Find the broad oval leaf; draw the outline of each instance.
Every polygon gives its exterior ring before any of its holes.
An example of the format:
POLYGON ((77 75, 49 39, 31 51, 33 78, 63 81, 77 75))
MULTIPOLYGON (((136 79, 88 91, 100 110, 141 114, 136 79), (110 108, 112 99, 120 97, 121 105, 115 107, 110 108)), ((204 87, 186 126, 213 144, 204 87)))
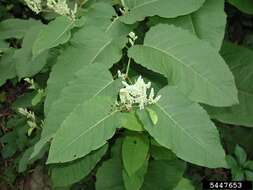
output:
POLYGON ((67 17, 61 16, 62 17, 57 17, 54 21, 50 22, 45 29, 40 32, 32 48, 33 57, 35 57, 42 53, 44 51, 57 46, 65 43, 70 39, 71 35, 70 30, 73 26, 73 21, 71 20, 67 17))
POLYGON ((189 31, 195 35, 200 39, 204 40, 210 43, 210 45, 214 47, 217 52, 220 50, 223 40, 225 31, 226 23, 226 15, 224 11, 224 0, 215 1, 213 0, 206 0, 203 6, 197 11, 191 14, 170 19, 167 19, 159 17, 152 17, 150 20, 149 24, 152 25, 159 23, 162 23, 173 24, 176 26, 180 27, 189 31))
POLYGON ((204 0, 186 0, 188 1, 180 0, 124 0, 124 2, 123 6, 128 10, 123 17, 119 18, 122 19, 120 20, 128 24, 132 24, 136 22, 136 21, 140 21, 144 19, 145 17, 157 15, 162 17, 169 18, 174 18, 179 16, 188 14, 195 11, 201 7, 204 2, 204 0))
POLYGON ((39 72, 40 72, 43 67, 47 64, 47 60, 49 55, 49 51, 45 51, 39 55, 35 57, 32 56, 32 48, 33 44, 34 44, 39 32, 40 32, 44 29, 44 25, 36 25, 38 26, 31 27, 26 33, 23 40, 22 47, 16 51, 13 57, 16 65, 16 70, 17 74, 20 79, 24 77, 29 77, 33 76, 39 72))
POLYGON ((200 40, 195 36, 186 31, 171 25, 160 24, 152 28, 147 34, 143 45, 136 45, 127 52, 136 62, 149 69, 162 74, 168 78, 169 83, 177 85, 180 91, 189 96, 192 100, 216 106, 228 106, 237 103, 237 91, 234 82, 233 75, 220 55, 208 44, 200 40))
MULTIPOLYGON (((86 29, 76 33, 73 40, 74 45, 72 45, 65 49, 59 57, 56 64, 53 68, 48 81, 47 92, 47 96, 44 107, 45 115, 47 116, 53 103, 59 99, 62 90, 70 83, 68 82, 74 79, 76 74, 80 70, 84 69, 84 73, 86 65, 99 64, 104 65, 108 69, 115 63, 121 59, 122 53, 122 49, 126 43, 125 38, 121 38, 114 40, 98 28, 94 27, 87 27, 86 29), (90 38, 91 34, 93 38, 90 38)), ((37 155, 41 149, 50 139, 55 132, 55 126, 52 131, 45 131, 43 130, 40 141, 35 145, 34 152, 32 155, 33 156, 37 155)), ((97 73, 93 75, 95 77, 97 73)), ((60 126, 56 126, 57 129, 60 126)))
POLYGON ((139 190, 143 184, 145 175, 147 172, 149 159, 148 161, 147 159, 140 169, 130 176, 129 175, 123 168, 122 173, 122 175, 124 183, 126 190, 139 190))
POLYGON ((124 167, 128 175, 131 176, 138 170, 140 169, 148 158, 149 145, 149 141, 147 137, 145 136, 128 136, 124 138, 122 146, 122 158, 124 167))
POLYGON ((63 123, 61 128, 57 132, 51 144, 48 158, 47 163, 53 163, 66 162, 74 160, 82 157, 97 149, 106 144, 107 140, 111 138, 114 134, 119 125, 117 117, 117 110, 111 110, 111 106, 115 103, 115 99, 107 97, 100 96, 83 103, 74 110, 63 123))
POLYGON ((94 23, 102 30, 104 31, 112 37, 122 36, 125 35, 125 36, 131 31, 133 27, 131 25, 127 25, 121 22, 114 9, 110 4, 103 2, 97 2, 90 6, 87 11, 81 18, 79 22, 82 22, 82 27, 84 27, 80 30, 87 28, 85 27, 94 26, 94 23))
POLYGON ((54 187, 63 187, 72 185, 72 184, 77 182, 89 174, 96 165, 101 159, 107 151, 108 146, 107 144, 103 146, 103 147, 96 151, 91 152, 90 154, 73 162, 68 163, 64 164, 57 164, 52 166, 52 172, 51 177, 54 187))
POLYGON ((205 107, 212 118, 216 119, 222 122, 238 125, 241 125, 249 127, 253 127, 253 87, 252 83, 253 75, 253 51, 249 49, 242 47, 226 42, 223 46, 221 53, 227 62, 235 77, 235 79, 238 90, 239 105, 235 105, 231 107, 222 108, 210 107, 211 106, 205 107))
POLYGON ((186 166, 184 162, 180 160, 176 159, 177 160, 170 160, 172 161, 164 160, 154 161, 154 160, 149 163, 148 171, 145 177, 145 179, 142 187, 141 190, 150 190, 159 189, 163 190, 172 189, 176 186, 182 177, 186 166))
POLYGON ((121 159, 121 151, 122 143, 120 138, 118 138, 115 144, 112 146, 111 153, 112 158, 104 162, 103 163, 101 167, 98 170, 96 174, 96 182, 95 187, 96 185, 96 190, 125 190, 124 185, 123 179, 121 173, 122 175, 122 168, 123 170, 121 159))
POLYGON ((173 151, 177 156, 186 161, 202 166, 213 168, 222 167, 226 167, 225 154, 219 139, 219 134, 215 126, 209 118, 207 113, 198 104, 191 101, 183 95, 174 87, 166 87, 159 92, 162 96, 162 97, 156 105, 152 106, 152 109, 160 116, 156 126, 153 125, 146 111, 139 111, 138 115, 143 123, 144 127, 155 140, 163 146, 173 151))
POLYGON ((48 82, 48 93, 47 98, 45 104, 45 111, 46 116, 52 103, 57 100, 59 96, 61 91, 75 75, 78 71, 87 65, 98 63, 102 65, 106 65, 108 69, 115 63, 121 59, 122 53, 122 49, 125 45, 125 38, 120 38, 114 41, 113 38, 105 34, 100 28, 92 27, 86 27, 86 28, 75 33, 72 40, 74 44, 63 51, 59 58, 50 75, 48 82))
POLYGON ((27 30, 31 27, 32 27, 37 24, 41 24, 40 22, 32 19, 27 20, 14 18, 9 18, 11 19, 7 19, 1 22, 0 23, 0 29, 1 33, 0 34, 0 38, 1 40, 5 39, 14 38, 20 39, 23 38, 26 33, 27 30))

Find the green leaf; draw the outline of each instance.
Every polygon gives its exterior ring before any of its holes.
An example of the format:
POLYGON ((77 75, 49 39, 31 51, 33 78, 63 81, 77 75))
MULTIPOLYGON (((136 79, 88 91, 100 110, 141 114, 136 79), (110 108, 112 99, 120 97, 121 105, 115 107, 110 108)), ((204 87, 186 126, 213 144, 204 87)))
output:
POLYGON ((242 166, 243 166, 247 159, 247 155, 243 148, 238 145, 236 145, 235 150, 234 152, 239 164, 242 166))
POLYGON ((98 2, 90 6, 87 11, 81 19, 83 23, 82 25, 83 25, 81 30, 87 28, 85 27, 94 26, 94 22, 102 31, 104 31, 112 37, 122 36, 125 35, 125 36, 131 31, 133 27, 129 25, 127 25, 121 22, 115 11, 113 7, 107 3, 102 2, 98 2))
POLYGON ((92 170, 101 159, 107 151, 108 145, 106 144, 100 149, 96 151, 92 152, 88 155, 75 161, 70 163, 53 165, 52 168, 52 172, 51 176, 54 187, 62 187, 69 186, 79 181, 90 173, 92 170))
POLYGON ((219 51, 223 40, 225 31, 226 23, 226 15, 224 11, 224 0, 215 1, 211 0, 206 0, 203 6, 197 11, 193 13, 188 15, 170 19, 167 19, 159 17, 155 17, 151 18, 149 24, 153 25, 158 23, 173 24, 176 26, 180 27, 189 31, 195 35, 200 39, 204 40, 210 43, 210 45, 214 47, 217 52, 219 51))
POLYGON ((32 156, 36 155, 39 151, 55 134, 61 127, 65 121, 75 110, 79 106, 93 98, 102 95, 109 96, 116 99, 118 90, 117 88, 118 84, 118 81, 113 81, 112 77, 109 71, 102 65, 95 64, 93 65, 88 65, 80 69, 76 74, 75 78, 71 81, 69 81, 68 86, 64 87, 61 91, 57 100, 53 103, 53 107, 49 111, 45 120, 45 124, 42 132, 40 141, 35 145, 35 150, 32 156))
POLYGON ((138 115, 144 126, 144 127, 149 133, 158 143, 167 148, 172 150, 177 156, 184 160, 202 166, 213 168, 222 167, 226 167, 225 154, 219 139, 219 134, 213 123, 212 123, 207 114, 198 104, 191 101, 183 95, 174 87, 166 87, 159 92, 162 97, 157 104, 153 105, 152 108, 159 116, 159 120, 156 126, 153 125, 146 111, 139 111, 138 115))
POLYGON ((32 19, 26 20, 19 19, 13 18, 9 19, 7 19, 1 22, 0 23, 0 37, 1 41, 3 39, 15 38, 19 39, 23 38, 27 30, 31 27, 41 22, 39 22, 37 21, 32 19))
POLYGON ((117 139, 116 143, 112 146, 112 158, 104 162, 103 162, 102 166, 98 169, 96 176, 96 190, 125 190, 124 185, 123 179, 121 173, 122 169, 123 169, 121 161, 121 146, 122 144, 121 139, 117 139))
POLYGON ((125 45, 126 40, 122 38, 115 40, 107 35, 102 31, 98 28, 94 27, 85 27, 85 29, 76 32, 72 40, 76 45, 67 47, 59 57, 58 60, 51 73, 48 82, 48 86, 47 88, 48 92, 45 104, 45 114, 47 115, 49 109, 53 102, 58 99, 62 89, 67 85, 69 81, 73 79, 76 73, 84 67, 91 64, 98 63, 102 65, 106 65, 108 69, 115 63, 119 61, 122 55, 122 49, 125 45))
POLYGON ((230 156, 229 154, 227 157, 226 155, 226 160, 229 168, 232 169, 238 168, 239 167, 237 162, 234 157, 230 156))
POLYGON ((195 36, 184 30, 173 26, 161 24, 150 29, 145 38, 144 45, 136 45, 127 52, 136 62, 149 69, 162 74, 168 78, 169 83, 177 85, 180 91, 189 96, 192 100, 216 106, 228 106, 238 102, 236 89, 233 76, 222 57, 208 44, 200 40, 195 36))
POLYGON ((112 105, 115 103, 115 99, 107 97, 99 96, 85 102, 79 106, 69 115, 55 135, 50 148, 47 163, 53 163, 66 162, 74 160, 82 157, 97 149, 106 144, 107 140, 111 138, 114 134, 118 126, 117 110, 110 111, 112 105))
POLYGON ((245 171, 246 180, 251 181, 253 181, 253 172, 251 171, 245 171))
POLYGON ((49 49, 65 43, 70 39, 71 35, 70 30, 73 26, 73 21, 72 21, 67 17, 66 17, 60 16, 62 17, 57 17, 54 21, 50 22, 45 29, 44 29, 39 33, 37 38, 34 44, 33 43, 32 52, 34 58, 46 50, 48 50, 49 49))
POLYGON ((228 2, 236 7, 241 11, 247 14, 253 14, 253 5, 251 0, 228 0, 228 2))
POLYGON ((249 160, 245 162, 244 167, 245 168, 246 168, 253 171, 253 160, 249 160))
POLYGON ((145 136, 126 136, 124 139, 122 147, 122 154, 123 164, 126 171, 129 176, 133 175, 136 171, 140 169, 148 158, 149 145, 149 141, 147 137, 145 136))
POLYGON ((139 190, 141 187, 144 181, 144 178, 148 168, 148 160, 146 160, 146 161, 140 169, 130 176, 128 174, 124 169, 122 172, 124 183, 126 190, 139 190))
POLYGON ((14 78, 16 75, 15 67, 15 63, 13 61, 14 50, 12 49, 10 49, 4 53, 3 56, 0 57, 0 86, 2 86, 6 81, 6 80, 14 78))
POLYGON ((163 146, 158 146, 152 145, 151 148, 151 153, 152 157, 156 160, 173 160, 177 158, 175 154, 171 151, 166 148, 162 147, 163 146))
POLYGON ((38 26, 32 27, 27 31, 23 40, 22 47, 21 49, 16 50, 13 58, 16 65, 16 68, 17 74, 19 78, 28 77, 32 76, 36 74, 46 65, 48 56, 48 51, 46 51, 36 57, 32 57, 32 48, 33 44, 34 44, 39 32, 45 28, 41 25, 36 25, 38 26))
POLYGON ((185 178, 183 178, 179 181, 178 185, 172 190, 195 190, 194 186, 192 185, 191 181, 185 178))
POLYGON ((220 121, 226 123, 245 126, 249 127, 253 127, 253 88, 252 84, 253 76, 253 51, 246 48, 242 47, 229 43, 224 43, 221 53, 232 71, 235 77, 236 84, 238 91, 239 105, 235 105, 231 107, 221 108, 210 107, 206 107, 207 110, 211 117, 220 121))
POLYGON ((156 125, 158 121, 158 116, 156 112, 150 108, 146 108, 146 109, 148 112, 151 120, 154 126, 155 125, 156 125))
POLYGON ((184 162, 179 160, 175 160, 169 161, 165 160, 167 161, 151 161, 149 164, 148 171, 145 177, 145 180, 141 190, 145 190, 164 189, 173 189, 178 183, 182 177, 183 174, 186 166, 184 162))
POLYGON ((144 0, 124 0, 124 8, 128 10, 125 14, 120 20, 128 24, 132 24, 138 21, 142 21, 145 17, 157 15, 162 17, 169 18, 174 18, 179 16, 188 14, 195 11, 201 7, 204 2, 204 0, 189 0, 185 1, 181 0, 148 0, 150 1, 144 0))
POLYGON ((140 122, 137 117, 135 112, 131 112, 127 113, 122 112, 121 114, 120 112, 120 122, 122 127, 132 131, 136 131, 140 132, 144 130, 141 123, 140 122))

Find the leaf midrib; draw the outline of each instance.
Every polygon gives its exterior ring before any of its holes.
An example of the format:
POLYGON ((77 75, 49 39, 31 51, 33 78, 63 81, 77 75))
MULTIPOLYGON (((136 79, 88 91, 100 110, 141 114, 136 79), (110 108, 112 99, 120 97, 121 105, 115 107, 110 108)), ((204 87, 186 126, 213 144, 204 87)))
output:
MULTIPOLYGON (((224 92, 224 90, 217 87, 217 85, 211 81, 201 75, 202 74, 198 72, 191 67, 186 64, 184 64, 184 62, 179 58, 170 53, 169 52, 156 47, 145 44, 142 46, 147 47, 153 49, 154 49, 163 53, 172 58, 178 62, 180 62, 183 66, 187 68, 193 72, 205 81, 216 89, 221 92, 222 95, 224 92)), ((227 95, 230 96, 230 94, 227 95)))
POLYGON ((72 141, 62 148, 61 148, 57 150, 56 148, 55 152, 54 150, 55 154, 59 154, 61 153, 63 149, 67 150, 67 147, 71 146, 74 143, 80 138, 84 135, 86 134, 96 127, 103 122, 111 117, 119 111, 117 110, 112 112, 108 115, 107 115, 97 122, 89 127, 78 136, 73 139, 72 141))

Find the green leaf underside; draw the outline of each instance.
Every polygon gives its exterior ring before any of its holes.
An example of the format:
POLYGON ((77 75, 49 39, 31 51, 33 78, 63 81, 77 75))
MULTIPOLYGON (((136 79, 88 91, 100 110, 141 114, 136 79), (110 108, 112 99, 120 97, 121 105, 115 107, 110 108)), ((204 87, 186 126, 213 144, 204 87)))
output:
POLYGON ((183 161, 177 160, 173 160, 171 161, 150 161, 147 174, 146 173, 145 180, 141 189, 142 190, 167 189, 173 189, 178 183, 182 177, 183 174, 185 169, 185 164, 183 161))
POLYGON ((136 22, 136 21, 140 21, 144 19, 145 17, 157 15, 162 17, 169 18, 174 18, 179 16, 188 14, 195 11, 201 7, 204 2, 204 0, 189 0, 185 1, 181 0, 147 0, 124 0, 125 7, 129 10, 123 17, 119 18, 124 22, 128 24, 132 24, 136 22))
POLYGON ((89 174, 96 165, 101 159, 107 151, 108 146, 107 144, 100 148, 100 149, 90 153, 90 154, 73 162, 62 164, 53 165, 52 167, 52 171, 51 178, 55 187, 60 187, 69 186, 72 184, 77 182, 89 174))
POLYGON ((249 127, 253 127, 253 88, 252 84, 253 74, 252 70, 253 68, 253 51, 246 48, 231 44, 232 43, 225 43, 222 49, 221 53, 232 71, 234 75, 238 91, 239 105, 235 105, 231 107, 222 108, 208 107, 206 108, 211 117, 218 120, 222 122, 238 125, 248 126, 249 127))
POLYGON ((44 51, 51 48, 55 47, 61 44, 65 43, 70 39, 71 35, 70 30, 73 26, 73 21, 71 21, 68 17, 60 16, 62 17, 58 17, 53 21, 48 24, 47 27, 40 32, 34 44, 33 43, 32 52, 34 57, 38 56, 40 54, 44 51))
POLYGON ((129 176, 133 175, 134 173, 140 169, 148 158, 149 145, 149 141, 147 137, 143 136, 126 136, 124 140, 122 146, 122 154, 123 164, 126 171, 129 176))
POLYGON ((23 40, 22 47, 22 48, 17 50, 14 55, 14 62, 15 60, 17 74, 19 78, 34 76, 36 74, 46 65, 48 56, 48 51, 46 51, 36 57, 32 57, 32 47, 40 31, 44 30, 44 26, 42 25, 36 25, 38 26, 31 27, 26 33, 23 40))
POLYGON ((220 142, 218 132, 206 113, 198 104, 191 101, 180 93, 175 87, 166 87, 158 93, 162 95, 162 97, 158 103, 151 108, 160 116, 156 126, 153 125, 146 111, 139 111, 138 116, 143 123, 144 127, 155 140, 163 146, 173 151, 180 158, 189 162, 202 166, 213 168, 226 167, 225 154, 220 142))
POLYGON ((111 106, 115 103, 115 99, 100 96, 92 99, 86 102, 76 108, 68 117, 63 123, 61 128, 57 132, 52 142, 50 149, 48 158, 47 163, 53 163, 66 162, 74 160, 82 157, 99 148, 105 144, 107 140, 111 138, 114 134, 118 126, 117 111, 111 111, 111 106))
POLYGON ((149 69, 162 74, 168 78, 169 83, 177 85, 178 89, 192 99, 192 100, 211 105, 220 106, 228 106, 237 103, 237 91, 234 82, 233 75, 220 55, 207 43, 203 42, 193 35, 186 31, 171 25, 160 24, 150 29, 145 38, 144 45, 136 45, 127 52, 136 62, 149 69))
POLYGON ((171 24, 176 25, 174 26, 180 27, 189 31, 195 35, 200 39, 204 40, 210 43, 211 46, 215 48, 219 52, 224 37, 226 22, 226 15, 224 11, 224 0, 215 1, 211 0, 206 0, 203 6, 197 11, 193 13, 188 15, 170 19, 167 19, 159 17, 153 17, 151 18, 149 23, 150 25, 154 25, 158 23, 171 24))

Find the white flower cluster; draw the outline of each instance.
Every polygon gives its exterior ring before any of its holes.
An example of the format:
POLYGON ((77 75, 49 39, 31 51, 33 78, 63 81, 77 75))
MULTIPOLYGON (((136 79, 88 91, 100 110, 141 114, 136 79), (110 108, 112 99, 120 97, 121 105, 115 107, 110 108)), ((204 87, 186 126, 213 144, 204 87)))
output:
POLYGON ((41 0, 24 0, 28 7, 37 14, 41 12, 42 8, 42 4, 41 0))
POLYGON ((124 105, 128 110, 131 109, 134 104, 136 104, 139 106, 140 110, 144 109, 144 106, 157 103, 161 97, 161 95, 154 97, 154 90, 151 86, 151 82, 149 82, 146 84, 141 76, 140 75, 135 84, 129 85, 126 81, 122 81, 122 83, 124 86, 124 88, 120 89, 119 95, 120 99, 120 103, 124 105), (151 89, 148 97, 147 93, 148 88, 149 89, 151 89))
MULTIPOLYGON (((68 17, 73 18, 75 18, 75 15, 77 11, 77 4, 75 4, 75 6, 74 10, 71 10, 68 5, 67 2, 67 0, 47 0, 46 6, 50 9, 54 11, 56 13, 60 15, 70 16, 68 17)), ((25 0, 25 2, 29 8, 37 14, 41 12, 43 8, 42 7, 42 0, 25 0)))
POLYGON ((62 15, 71 16, 69 17, 74 18, 77 10, 77 4, 75 4, 75 6, 74 10, 71 10, 68 5, 66 0, 47 0, 47 5, 49 9, 51 9, 58 14, 62 15))

